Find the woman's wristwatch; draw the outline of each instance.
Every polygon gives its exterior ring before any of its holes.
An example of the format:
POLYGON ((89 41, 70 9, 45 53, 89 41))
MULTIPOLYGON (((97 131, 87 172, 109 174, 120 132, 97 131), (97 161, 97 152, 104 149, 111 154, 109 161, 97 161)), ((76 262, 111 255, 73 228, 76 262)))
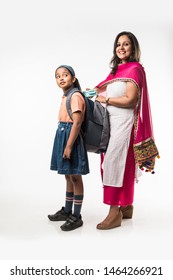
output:
POLYGON ((107 104, 108 104, 110 97, 106 97, 105 102, 107 104))

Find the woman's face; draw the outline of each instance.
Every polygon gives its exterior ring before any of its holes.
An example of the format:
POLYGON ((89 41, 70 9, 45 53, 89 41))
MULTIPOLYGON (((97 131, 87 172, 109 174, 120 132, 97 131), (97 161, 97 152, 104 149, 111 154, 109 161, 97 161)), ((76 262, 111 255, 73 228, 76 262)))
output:
POLYGON ((129 59, 129 58, 132 53, 132 47, 131 42, 127 35, 124 35, 120 36, 117 42, 116 50, 116 54, 121 61, 122 63, 126 63, 129 59))

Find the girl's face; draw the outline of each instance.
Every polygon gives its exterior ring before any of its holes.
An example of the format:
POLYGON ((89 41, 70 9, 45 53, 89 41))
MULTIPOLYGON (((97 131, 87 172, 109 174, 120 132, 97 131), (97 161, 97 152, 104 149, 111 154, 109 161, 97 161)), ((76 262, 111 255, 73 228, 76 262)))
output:
POLYGON ((76 78, 72 76, 70 72, 65 68, 59 68, 56 72, 55 76, 57 85, 65 92, 66 91, 72 86, 76 79, 76 78))
POLYGON ((123 35, 119 37, 116 48, 116 54, 121 61, 122 63, 126 63, 129 59, 131 54, 132 54, 132 47, 131 42, 127 35, 123 35))

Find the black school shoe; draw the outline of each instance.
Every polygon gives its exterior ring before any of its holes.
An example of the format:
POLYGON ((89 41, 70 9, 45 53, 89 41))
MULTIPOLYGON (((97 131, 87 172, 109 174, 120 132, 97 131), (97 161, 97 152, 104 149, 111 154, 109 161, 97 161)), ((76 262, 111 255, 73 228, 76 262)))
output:
POLYGON ((49 220, 54 221, 66 221, 69 216, 70 216, 72 212, 67 213, 64 211, 64 207, 62 207, 61 210, 57 211, 56 213, 52 215, 48 215, 49 220))
POLYGON ((70 231, 75 229, 83 225, 83 223, 81 215, 78 217, 77 217, 74 215, 70 215, 68 219, 66 221, 60 228, 64 231, 70 231))

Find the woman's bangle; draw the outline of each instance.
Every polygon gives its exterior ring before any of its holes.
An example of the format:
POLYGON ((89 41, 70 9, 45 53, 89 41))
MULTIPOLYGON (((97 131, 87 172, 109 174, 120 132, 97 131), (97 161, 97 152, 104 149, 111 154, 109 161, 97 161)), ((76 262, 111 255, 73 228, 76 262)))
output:
POLYGON ((107 104, 108 104, 110 97, 106 97, 105 102, 107 104))

